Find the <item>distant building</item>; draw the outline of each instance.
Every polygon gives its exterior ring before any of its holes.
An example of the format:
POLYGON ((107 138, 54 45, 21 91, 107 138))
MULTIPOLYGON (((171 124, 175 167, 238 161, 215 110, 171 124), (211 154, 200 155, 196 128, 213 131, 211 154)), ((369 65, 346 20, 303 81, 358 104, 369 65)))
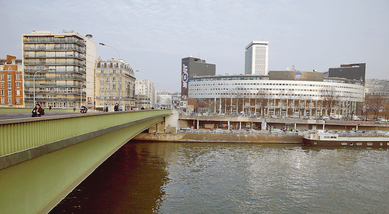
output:
POLYGON ((366 79, 365 86, 365 94, 368 95, 381 95, 388 96, 389 94, 389 79, 366 79))
POLYGON ((123 60, 114 60, 113 58, 110 60, 106 60, 106 61, 99 59, 96 61, 96 65, 95 80, 96 84, 95 93, 96 107, 101 108, 104 106, 112 106, 117 103, 121 106, 123 110, 131 110, 132 107, 135 107, 135 77, 134 72, 130 64, 127 63, 123 60))
POLYGON ((181 98, 181 93, 179 92, 173 92, 172 95, 172 108, 178 108, 180 104, 181 98))
POLYGON ((246 46, 245 50, 245 74, 260 75, 268 75, 268 50, 269 50, 268 46, 269 42, 267 41, 253 41, 248 45, 246 46))
POLYGON ((135 95, 136 97, 136 107, 139 109, 148 109, 152 107, 150 107, 151 105, 150 98, 148 96, 140 94, 141 95, 135 95))
POLYGON ((0 59, 0 107, 24 107, 23 96, 23 79, 22 68, 21 64, 22 64, 21 60, 17 60, 14 56, 7 55, 5 59, 0 59))
POLYGON ((172 93, 169 91, 158 91, 156 92, 157 96, 156 101, 157 107, 164 108, 172 108, 172 93))
MULTIPOLYGON (((140 102, 144 102, 145 98, 148 98, 149 102, 146 106, 142 105, 145 108, 149 108, 156 107, 156 93, 154 85, 150 80, 136 80, 135 87, 135 94, 137 99, 141 99, 143 100, 141 101, 138 100, 138 105, 139 103, 140 102), (140 96, 140 95, 144 95, 145 96, 140 96)), ((140 109, 139 105, 136 106, 140 109)))
POLYGON ((93 103, 94 83, 94 72, 96 56, 96 44, 88 39, 73 31, 68 32, 56 33, 48 31, 32 31, 32 33, 22 35, 23 54, 25 101, 27 107, 32 107, 34 98, 34 74, 36 79, 35 85, 36 101, 44 107, 63 107, 68 108, 79 107, 87 101, 88 104, 93 103), (89 100, 85 100, 88 96, 89 100))
POLYGON ((343 64, 338 68, 329 68, 328 75, 328 77, 347 78, 345 79, 357 80, 361 81, 365 83, 365 77, 366 63, 355 63, 353 64, 343 64))
POLYGON ((181 67, 182 71, 181 72, 181 94, 183 99, 186 99, 188 94, 188 81, 194 77, 199 76, 212 76, 216 74, 216 65, 214 64, 206 63, 206 61, 207 60, 193 57, 185 57, 187 58, 182 58, 181 67))

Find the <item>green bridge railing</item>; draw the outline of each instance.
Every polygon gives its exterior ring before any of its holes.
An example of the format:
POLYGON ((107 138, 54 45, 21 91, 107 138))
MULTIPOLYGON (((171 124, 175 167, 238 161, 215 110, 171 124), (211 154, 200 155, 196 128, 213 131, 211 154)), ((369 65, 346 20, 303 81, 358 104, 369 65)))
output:
POLYGON ((62 140, 76 137, 88 133, 95 133, 101 130, 139 120, 143 120, 149 118, 162 117, 171 114, 171 111, 165 110, 150 110, 146 111, 115 112, 111 113, 99 113, 80 115, 70 115, 57 117, 44 116, 40 118, 32 118, 0 121, 0 157, 6 155, 18 152, 62 140))

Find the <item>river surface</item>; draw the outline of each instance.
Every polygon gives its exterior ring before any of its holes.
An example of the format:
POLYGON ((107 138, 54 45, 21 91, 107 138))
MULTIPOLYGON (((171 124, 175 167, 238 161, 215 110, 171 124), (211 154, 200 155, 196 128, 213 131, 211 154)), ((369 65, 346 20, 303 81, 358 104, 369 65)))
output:
POLYGON ((389 213, 389 151, 384 149, 350 148, 326 149, 303 147, 295 145, 232 144, 226 143, 146 143, 130 141, 99 167, 57 206, 50 213, 164 213, 169 214, 192 213, 324 213, 389 213))

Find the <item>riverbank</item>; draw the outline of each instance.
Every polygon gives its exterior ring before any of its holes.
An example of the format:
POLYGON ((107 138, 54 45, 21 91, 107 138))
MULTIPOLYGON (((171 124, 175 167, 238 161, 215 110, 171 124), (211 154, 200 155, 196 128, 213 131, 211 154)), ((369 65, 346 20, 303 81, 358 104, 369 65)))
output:
POLYGON ((302 144, 303 138, 302 136, 284 134, 280 135, 274 134, 231 134, 197 133, 185 133, 169 134, 155 133, 157 134, 149 133, 141 133, 132 139, 134 140, 141 141, 167 142, 214 142, 237 143, 261 143, 286 144, 302 144))

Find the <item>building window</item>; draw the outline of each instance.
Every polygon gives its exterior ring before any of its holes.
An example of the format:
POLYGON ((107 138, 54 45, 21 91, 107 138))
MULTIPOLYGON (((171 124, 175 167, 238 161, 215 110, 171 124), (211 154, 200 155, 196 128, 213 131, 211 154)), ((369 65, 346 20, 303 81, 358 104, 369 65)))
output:
POLYGON ((116 85, 114 83, 112 86, 112 89, 116 89, 116 85))
POLYGON ((16 80, 20 80, 20 75, 16 75, 16 80))
POLYGON ((0 84, 0 88, 4 88, 4 82, 1 82, 0 84))
POLYGON ((5 100, 5 98, 3 97, 0 98, 2 104, 4 104, 5 100))
POLYGON ((11 76, 12 78, 11 74, 8 74, 8 81, 11 81, 11 76))
POLYGON ((8 69, 8 70, 12 70, 12 69, 11 65, 8 69))
POLYGON ((104 75, 104 70, 101 70, 101 75, 104 75))
POLYGON ((106 80, 107 83, 110 82, 110 78, 108 76, 106 80))
POLYGON ((16 88, 20 88, 20 82, 16 82, 16 88))
POLYGON ((12 104, 12 98, 8 98, 8 104, 12 104))
POLYGON ((8 82, 8 88, 11 88, 12 87, 11 82, 8 82))
POLYGON ((16 96, 20 96, 20 90, 17 90, 16 92, 16 96))
POLYGON ((12 96, 12 90, 8 90, 8 96, 12 96))
POLYGON ((115 75, 116 74, 116 70, 113 70, 113 74, 115 75))
POLYGON ((0 76, 0 80, 4 80, 4 74, 1 74, 0 76))
POLYGON ((112 82, 116 82, 116 77, 113 77, 112 80, 112 82))
POLYGON ((16 98, 16 104, 20 104, 20 98, 16 98))
POLYGON ((3 96, 4 96, 4 90, 0 90, 0 95, 3 96))

